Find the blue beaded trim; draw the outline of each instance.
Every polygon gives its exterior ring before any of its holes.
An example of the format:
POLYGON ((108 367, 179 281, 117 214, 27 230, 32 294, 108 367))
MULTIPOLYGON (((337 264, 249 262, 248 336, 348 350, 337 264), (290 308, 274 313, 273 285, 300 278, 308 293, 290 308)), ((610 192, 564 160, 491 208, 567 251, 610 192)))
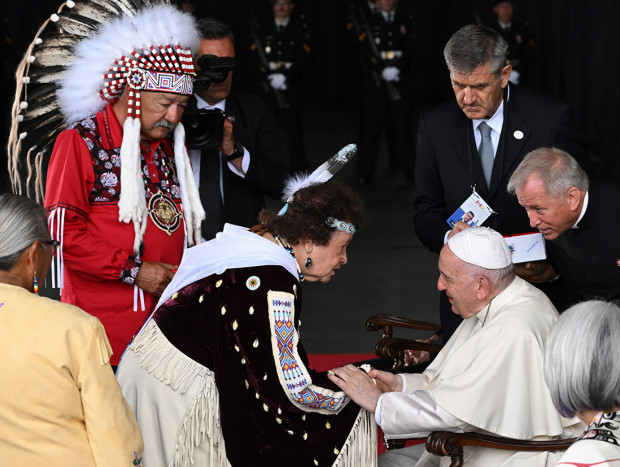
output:
POLYGON ((333 217, 328 217, 326 220, 326 224, 330 227, 334 227, 341 231, 348 233, 352 235, 356 232, 356 228, 353 224, 340 220, 336 219, 333 217))

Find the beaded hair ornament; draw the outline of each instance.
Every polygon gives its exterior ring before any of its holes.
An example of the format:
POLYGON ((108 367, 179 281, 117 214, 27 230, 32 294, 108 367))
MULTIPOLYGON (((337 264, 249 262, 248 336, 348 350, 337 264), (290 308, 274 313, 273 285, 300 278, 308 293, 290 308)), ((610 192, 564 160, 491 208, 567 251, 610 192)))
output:
MULTIPOLYGON (((305 188, 314 184, 324 183, 330 179, 348 163, 355 155, 358 147, 354 144, 349 144, 341 149, 338 153, 331 157, 309 175, 302 173, 295 176, 286 181, 283 193, 283 199, 286 203, 278 213, 279 216, 284 215, 293 199, 295 193, 301 189, 305 188)), ((354 225, 330 216, 325 220, 328 226, 353 235, 356 230, 354 225)))

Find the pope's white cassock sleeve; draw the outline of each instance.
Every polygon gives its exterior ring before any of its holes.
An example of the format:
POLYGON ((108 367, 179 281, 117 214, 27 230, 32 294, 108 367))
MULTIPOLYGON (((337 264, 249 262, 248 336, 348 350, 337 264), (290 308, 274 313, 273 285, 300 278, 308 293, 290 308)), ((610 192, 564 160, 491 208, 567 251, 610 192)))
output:
POLYGON ((434 431, 442 431, 459 432, 470 431, 472 427, 466 423, 457 419, 437 405, 431 391, 427 390, 427 382, 422 374, 399 374, 403 380, 403 392, 384 393, 379 399, 377 403, 375 415, 376 422, 391 439, 425 437, 434 431), (388 410, 383 420, 381 416, 382 399, 390 399, 389 404, 395 404, 402 408, 408 415, 404 421, 401 414, 388 410), (389 428, 398 422, 398 435, 389 428))
POLYGON ((450 431, 483 431, 501 436, 520 439, 531 439, 564 435, 565 427, 573 425, 577 420, 562 419, 554 407, 543 377, 544 341, 557 317, 557 312, 542 292, 517 277, 508 287, 493 299, 491 304, 475 316, 465 320, 422 375, 405 375, 407 393, 391 393, 381 396, 380 425, 388 438, 407 438, 411 433, 428 432, 438 429, 450 431))

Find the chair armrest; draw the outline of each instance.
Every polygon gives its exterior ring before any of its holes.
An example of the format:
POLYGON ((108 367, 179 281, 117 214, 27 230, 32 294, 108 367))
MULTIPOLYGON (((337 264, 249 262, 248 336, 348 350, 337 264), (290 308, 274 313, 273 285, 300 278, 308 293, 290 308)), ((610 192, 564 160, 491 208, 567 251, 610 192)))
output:
POLYGON ((525 451, 554 451, 567 449, 577 438, 563 439, 543 441, 537 441, 521 440, 477 433, 432 432, 428 437, 426 443, 426 448, 428 452, 440 456, 449 456, 452 460, 451 466, 458 467, 463 466, 463 446, 475 446, 506 450, 525 451))
POLYGON ((413 320, 406 318, 381 314, 374 315, 367 319, 365 326, 367 331, 376 331, 383 328, 383 338, 392 337, 392 326, 396 326, 413 329, 432 331, 439 330, 440 324, 413 320))
POLYGON ((393 368, 393 372, 400 372, 404 365, 404 350, 415 350, 431 352, 437 352, 441 349, 441 345, 425 343, 409 339, 395 338, 382 338, 375 346, 375 354, 382 358, 394 361, 393 368))

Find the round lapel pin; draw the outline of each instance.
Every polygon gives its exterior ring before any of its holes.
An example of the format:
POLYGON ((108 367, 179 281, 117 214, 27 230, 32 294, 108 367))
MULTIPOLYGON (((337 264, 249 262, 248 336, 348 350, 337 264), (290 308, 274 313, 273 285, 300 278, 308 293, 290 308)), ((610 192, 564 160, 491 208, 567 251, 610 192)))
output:
POLYGON ((620 260, 619 258, 616 262, 617 266, 619 266, 620 268, 620 260))
POLYGON ((514 132, 513 135, 516 139, 520 140, 524 137, 524 133, 522 131, 518 130, 514 132))

